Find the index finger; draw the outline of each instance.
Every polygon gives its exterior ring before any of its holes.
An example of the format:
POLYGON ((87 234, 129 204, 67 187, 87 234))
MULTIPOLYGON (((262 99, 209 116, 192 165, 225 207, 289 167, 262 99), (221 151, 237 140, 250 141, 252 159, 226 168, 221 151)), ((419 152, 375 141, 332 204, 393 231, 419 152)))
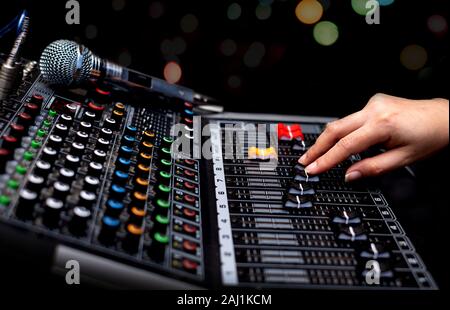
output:
POLYGON ((358 111, 339 120, 332 122, 328 124, 323 132, 317 139, 314 145, 300 158, 299 163, 306 166, 328 151, 332 147, 334 146, 337 141, 351 132, 361 127, 365 121, 365 117, 363 111, 358 111))

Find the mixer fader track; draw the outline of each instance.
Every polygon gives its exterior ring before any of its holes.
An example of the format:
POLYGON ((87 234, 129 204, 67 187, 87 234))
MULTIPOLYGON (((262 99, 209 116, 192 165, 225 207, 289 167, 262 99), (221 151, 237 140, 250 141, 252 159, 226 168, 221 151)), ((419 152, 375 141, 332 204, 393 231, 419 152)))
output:
POLYGON ((80 89, 64 90, 48 87, 36 69, 22 83, 16 92, 3 100, 0 115, 0 223, 18 234, 28 232, 55 245, 57 253, 77 253, 78 257, 90 257, 87 278, 102 279, 104 275, 98 267, 113 263, 121 266, 109 269, 108 277, 123 287, 136 285, 135 271, 150 277, 140 286, 158 288, 243 286, 248 287, 407 289, 436 289, 434 282, 381 191, 363 183, 349 184, 344 182, 344 171, 352 163, 361 159, 360 155, 355 155, 322 175, 309 175, 296 161, 314 142, 330 119, 237 114, 213 114, 202 117, 201 126, 209 126, 211 149, 211 158, 177 157, 173 146, 178 138, 171 129, 176 124, 183 124, 188 141, 194 140, 195 109, 192 103, 155 94, 142 99, 105 84, 93 84, 80 89), (245 131, 250 125, 266 129, 262 133, 245 131), (231 135, 226 134, 227 125, 232 129, 231 135))

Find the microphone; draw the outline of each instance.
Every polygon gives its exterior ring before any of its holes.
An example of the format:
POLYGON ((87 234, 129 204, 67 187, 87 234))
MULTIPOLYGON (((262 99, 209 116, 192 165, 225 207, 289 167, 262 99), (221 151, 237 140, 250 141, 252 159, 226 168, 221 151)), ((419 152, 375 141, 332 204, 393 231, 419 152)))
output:
POLYGON ((51 43, 43 50, 40 60, 40 69, 42 76, 49 84, 65 86, 74 86, 90 80, 105 80, 135 88, 141 88, 150 91, 161 93, 168 96, 178 98, 199 105, 204 105, 203 109, 218 112, 222 107, 209 104, 215 100, 206 96, 196 93, 191 89, 179 85, 171 84, 161 79, 154 77, 126 68, 102 58, 94 54, 85 46, 69 40, 58 40, 51 43))

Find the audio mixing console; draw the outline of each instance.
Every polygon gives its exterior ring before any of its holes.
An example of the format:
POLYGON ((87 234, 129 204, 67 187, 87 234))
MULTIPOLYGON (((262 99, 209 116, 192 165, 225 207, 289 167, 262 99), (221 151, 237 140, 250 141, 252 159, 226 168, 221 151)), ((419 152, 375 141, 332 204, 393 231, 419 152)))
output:
POLYGON ((116 287, 145 288, 208 288, 228 286, 306 288, 426 289, 436 289, 434 282, 381 192, 369 185, 344 183, 344 171, 351 163, 360 159, 358 154, 322 175, 308 175, 296 160, 312 144, 330 118, 221 113, 201 116, 201 126, 209 125, 212 158, 175 158, 173 146, 177 138, 170 129, 175 123, 183 123, 188 140, 199 134, 195 109, 192 103, 166 97, 160 94, 142 95, 100 84, 73 89, 51 88, 43 80, 38 69, 34 67, 14 91, 0 103, 0 226, 4 232, 0 238, 13 238, 17 247, 26 246, 24 240, 51 244, 53 271, 63 271, 68 260, 78 260, 83 278, 116 287), (247 132, 251 123, 264 131, 247 132), (380 283, 370 282, 374 271, 380 283), (265 146, 258 143, 262 136, 268 142, 265 146))

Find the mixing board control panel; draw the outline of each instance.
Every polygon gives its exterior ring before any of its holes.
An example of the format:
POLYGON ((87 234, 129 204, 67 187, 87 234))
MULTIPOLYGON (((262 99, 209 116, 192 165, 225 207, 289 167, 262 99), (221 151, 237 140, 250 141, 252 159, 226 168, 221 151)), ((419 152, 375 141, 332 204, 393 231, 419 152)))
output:
MULTIPOLYGON (((213 287, 230 286, 265 287, 435 289, 434 282, 381 192, 365 184, 348 184, 344 182, 344 171, 353 162, 360 160, 359 155, 353 156, 337 167, 321 175, 308 175, 297 161, 322 131, 328 119, 227 114, 203 116, 200 125, 210 127, 211 158, 178 158, 174 153, 173 125, 182 123, 189 139, 194 139, 194 104, 165 97, 157 94, 142 98, 107 85, 90 85, 77 89, 56 89, 45 84, 36 69, 25 77, 20 86, 0 103, 0 224, 20 234, 27 232, 74 251, 98 258, 94 265, 114 262, 143 274, 155 275, 153 279, 170 279, 174 281, 146 283, 151 287, 191 287, 213 287), (257 131, 248 131, 249 124, 256 127, 257 131)), ((133 281, 125 272, 117 275, 124 286, 133 281)), ((89 274, 94 278, 103 275, 89 274)))

